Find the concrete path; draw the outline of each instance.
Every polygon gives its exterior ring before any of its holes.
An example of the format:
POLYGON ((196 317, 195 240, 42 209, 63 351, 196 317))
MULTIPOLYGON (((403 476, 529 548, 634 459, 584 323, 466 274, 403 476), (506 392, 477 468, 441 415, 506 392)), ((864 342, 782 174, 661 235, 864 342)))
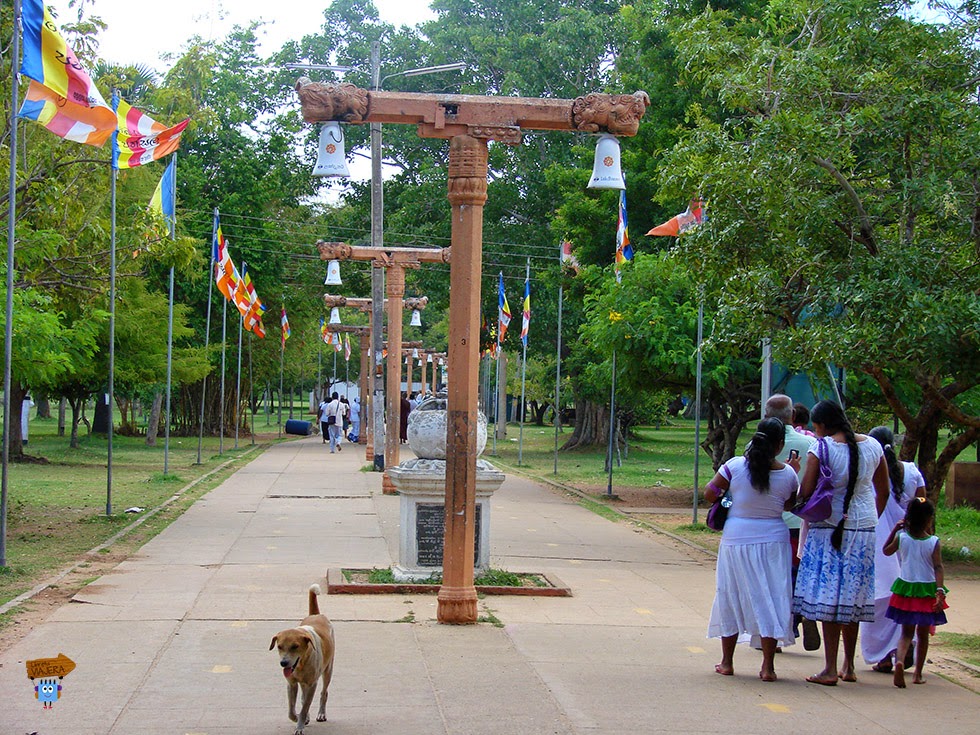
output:
MULTIPOLYGON (((976 734, 980 720, 980 697, 942 679, 927 668, 928 684, 897 691, 888 677, 860 668, 860 683, 827 688, 803 682, 822 667, 822 655, 795 648, 777 657, 778 682, 764 685, 757 677, 761 654, 749 649, 737 651, 735 678, 714 674, 720 644, 704 637, 714 589, 714 562, 628 523, 606 520, 553 491, 511 474, 492 501, 492 555, 495 568, 553 573, 573 588, 571 598, 488 597, 480 601, 481 611, 501 625, 443 626, 435 622, 436 596, 321 596, 320 607, 335 622, 338 649, 326 723, 309 723, 307 735, 508 735, 529 734, 624 735, 628 733, 913 733, 976 734)), ((135 556, 89 586, 11 649, 0 653, 0 735, 289 735, 285 687, 276 654, 268 650, 272 634, 305 616, 306 590, 332 567, 386 567, 397 561, 399 499, 380 494, 380 474, 362 471, 363 449, 351 446, 332 456, 317 436, 272 447, 202 499, 135 556), (59 700, 47 711, 35 699, 23 662, 62 652, 76 662, 59 700)), ((950 598, 950 630, 980 631, 980 583, 956 583, 950 598)))

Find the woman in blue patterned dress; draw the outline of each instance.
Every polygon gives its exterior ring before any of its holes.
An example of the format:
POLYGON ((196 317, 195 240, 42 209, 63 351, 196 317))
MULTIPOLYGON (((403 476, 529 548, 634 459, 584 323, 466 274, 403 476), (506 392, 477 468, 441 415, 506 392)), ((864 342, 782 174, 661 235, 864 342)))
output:
MULTIPOLYGON (((874 566, 877 522, 888 499, 889 479, 881 445, 871 437, 855 433, 841 407, 834 402, 824 400, 815 405, 811 413, 811 421, 819 442, 826 442, 834 486, 832 514, 825 522, 810 523, 804 544, 793 602, 793 612, 822 623, 824 640, 825 666, 821 672, 806 678, 808 682, 829 686, 837 685, 838 680, 856 681, 854 665, 859 622, 874 620, 875 586, 874 566), (838 668, 839 647, 843 638, 844 665, 838 668)), ((818 446, 813 444, 801 484, 800 497, 805 500, 815 489, 820 470, 818 446)))

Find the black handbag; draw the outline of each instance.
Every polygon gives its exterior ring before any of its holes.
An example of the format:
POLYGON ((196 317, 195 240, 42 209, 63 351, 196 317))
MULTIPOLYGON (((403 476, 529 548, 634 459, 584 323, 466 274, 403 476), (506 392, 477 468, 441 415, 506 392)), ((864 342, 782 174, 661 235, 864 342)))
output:
POLYGON ((722 531, 728 516, 728 514, 733 502, 729 488, 725 493, 714 502, 708 511, 706 519, 706 525, 713 530, 718 531, 722 531))

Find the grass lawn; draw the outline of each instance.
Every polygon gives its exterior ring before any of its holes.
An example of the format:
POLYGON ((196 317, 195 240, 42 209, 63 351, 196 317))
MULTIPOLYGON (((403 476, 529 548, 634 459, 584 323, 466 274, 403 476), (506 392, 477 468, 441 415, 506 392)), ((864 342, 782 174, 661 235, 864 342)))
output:
MULTIPOLYGON (((71 565, 87 551, 105 542, 113 535, 139 518, 143 513, 126 513, 127 508, 153 509, 193 481, 251 450, 251 437, 239 437, 239 449, 234 449, 234 437, 224 437, 222 456, 218 454, 219 438, 205 438, 202 449, 202 464, 197 465, 197 437, 171 437, 167 476, 163 475, 164 437, 159 437, 156 448, 146 446, 144 437, 113 436, 112 516, 106 516, 107 482, 107 441, 105 436, 82 436, 79 449, 68 448, 68 437, 57 437, 57 420, 32 420, 25 453, 48 461, 11 463, 8 476, 7 567, 0 567, 0 605, 71 565)), ((195 499, 213 487, 241 465, 234 463, 196 486, 169 509, 144 524, 132 538, 123 540, 105 553, 117 552, 120 547, 133 550, 157 533, 195 499)))
MULTIPOLYGON (((632 506, 658 508, 658 513, 635 515, 636 519, 683 537, 707 549, 716 550, 721 536, 704 525, 707 508, 703 501, 698 509, 698 523, 693 525, 694 459, 694 421, 673 418, 663 428, 640 427, 621 466, 613 464, 612 493, 621 499, 612 501, 607 495, 609 476, 605 466, 605 447, 558 453, 558 475, 554 475, 555 459, 555 433, 553 427, 524 426, 522 455, 519 463, 520 430, 517 424, 508 424, 506 438, 498 441, 494 455, 492 436, 483 455, 489 460, 538 478, 556 481, 587 493, 606 511, 632 506)), ((980 574, 980 510, 968 507, 947 508, 942 496, 937 513, 937 533, 940 537, 944 559, 954 574, 980 574)), ((702 489, 714 473, 708 457, 701 453, 698 483, 702 489)), ((559 436, 559 448, 572 434, 567 427, 559 436)))

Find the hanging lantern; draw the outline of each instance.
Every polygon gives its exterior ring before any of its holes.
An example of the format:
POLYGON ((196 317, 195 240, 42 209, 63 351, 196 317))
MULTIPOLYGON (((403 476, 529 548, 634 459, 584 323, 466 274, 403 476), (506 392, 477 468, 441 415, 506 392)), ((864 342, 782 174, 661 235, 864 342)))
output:
POLYGON ((330 317, 329 323, 338 325, 342 323, 338 307, 332 307, 330 317))
POLYGON ((339 122, 328 122, 321 125, 318 149, 318 156, 313 172, 313 176, 324 177, 350 177, 346 161, 343 132, 339 122))
POLYGON ((621 170, 620 157, 620 146, 618 140, 615 136, 606 134, 599 137, 596 146, 593 173, 587 188, 606 189, 617 189, 621 190, 626 188, 625 181, 621 170))
POLYGON ((328 263, 327 274, 324 283, 326 285, 342 285, 342 282, 340 274, 340 260, 330 260, 328 263))
POLYGON ((410 324, 410 326, 421 326, 420 310, 416 309, 413 309, 410 324))

